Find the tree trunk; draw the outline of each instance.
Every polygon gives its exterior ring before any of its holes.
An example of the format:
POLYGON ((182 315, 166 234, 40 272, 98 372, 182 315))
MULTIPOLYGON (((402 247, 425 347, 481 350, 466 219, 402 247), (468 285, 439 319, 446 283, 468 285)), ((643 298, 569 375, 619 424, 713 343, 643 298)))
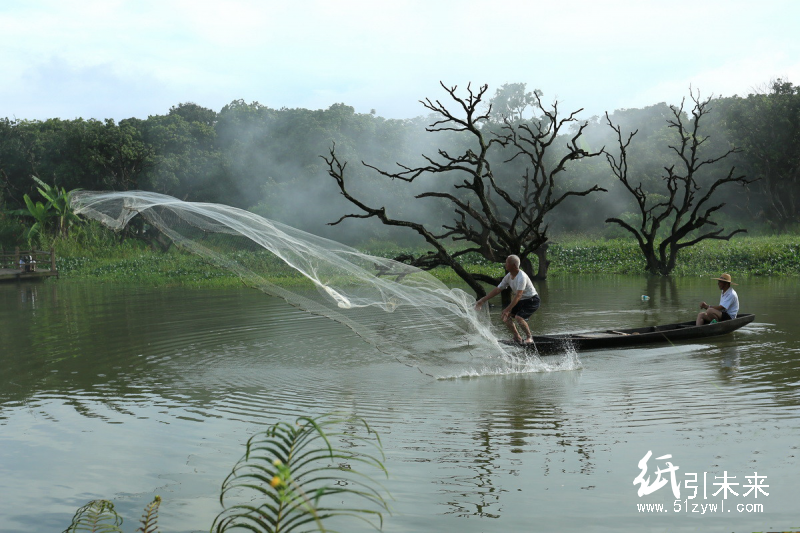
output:
MULTIPOLYGON (((528 273, 532 280, 543 281, 547 279, 547 274, 550 262, 547 258, 547 252, 549 247, 549 243, 544 243, 537 248, 533 253, 537 256, 538 262, 538 270, 536 276, 531 276, 532 271, 532 267, 528 273)), ((529 263, 531 262, 526 259, 529 263)))
POLYGON ((649 241, 640 242, 640 248, 644 256, 646 263, 646 268, 649 273, 653 275, 662 275, 661 263, 657 257, 655 250, 651 242, 649 241))

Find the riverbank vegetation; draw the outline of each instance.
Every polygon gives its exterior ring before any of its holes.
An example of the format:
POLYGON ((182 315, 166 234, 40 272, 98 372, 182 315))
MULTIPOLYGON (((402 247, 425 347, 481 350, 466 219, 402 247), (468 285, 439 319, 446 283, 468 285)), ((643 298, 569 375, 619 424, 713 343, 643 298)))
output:
MULTIPOLYGON (((737 277, 780 275, 800 276, 800 235, 785 235, 781 236, 742 237, 729 241, 705 241, 681 253, 673 276, 689 276, 718 275, 723 271, 735 273, 737 277)), ((636 242, 624 238, 606 239, 577 236, 566 236, 551 243, 549 251, 550 266, 549 273, 551 277, 580 274, 589 275, 603 274, 648 275, 643 257, 636 242)), ((474 254, 465 256, 465 262, 470 270, 485 272, 492 275, 497 275, 498 266, 474 254)), ((368 252, 389 258, 399 250, 376 243, 365 247, 368 252)), ((431 271, 444 281, 456 281, 455 275, 445 269, 431 271)))
MULTIPOLYGON (((57 258, 57 267, 62 279, 77 279, 103 282, 214 287, 238 287, 243 283, 235 273, 221 268, 198 256, 173 246, 166 251, 156 250, 141 241, 125 239, 94 222, 75 228, 69 238, 55 238, 52 242, 57 258)), ((800 276, 800 234, 778 236, 743 236, 730 241, 705 241, 680 254, 673 276, 719 275, 723 271, 732 273, 737 278, 752 276, 800 276)), ((551 263, 549 276, 613 274, 647 275, 645 263, 636 243, 629 239, 620 238, 606 239, 573 235, 560 238, 551 243, 549 256, 551 263)), ((282 286, 306 285, 307 281, 283 262, 265 252, 238 252, 242 263, 252 263, 257 256, 267 281, 282 286)), ((358 248, 366 253, 387 258, 422 250, 402 248, 389 241, 371 241, 358 248)), ((464 258, 465 267, 471 271, 496 276, 500 267, 476 254, 467 254, 464 258)), ((445 283, 457 283, 461 280, 451 269, 440 267, 430 272, 445 283)))
MULTIPOLYGON (((426 109, 440 114, 397 121, 358 112, 342 103, 325 110, 273 109, 256 102, 234 101, 217 112, 188 102, 172 107, 166 115, 121 120, 0 120, 0 249, 44 249, 55 241, 62 274, 113 280, 155 280, 159 283, 235 284, 236 275, 174 250, 157 234, 148 242, 136 242, 149 234, 129 228, 118 237, 92 241, 100 233, 87 229, 73 239, 68 196, 75 190, 144 190, 167 194, 184 200, 217 203, 242 208, 311 233, 356 246, 376 241, 399 253, 391 257, 418 264, 446 281, 459 271, 461 280, 493 281, 498 275, 504 253, 526 254, 526 271, 555 276, 567 273, 640 273, 649 250, 667 242, 666 267, 655 269, 652 255, 647 269, 665 275, 698 275, 740 269, 739 275, 797 274, 795 237, 800 227, 800 181, 796 170, 800 159, 800 87, 777 79, 754 94, 694 101, 703 113, 689 113, 681 106, 662 103, 640 109, 620 109, 601 117, 578 118, 579 109, 559 122, 555 106, 543 105, 541 91, 529 91, 524 84, 506 84, 495 91, 466 89, 472 104, 466 120, 429 100, 426 109), (345 161, 354 161, 348 168, 347 191, 358 191, 358 202, 391 221, 390 225, 352 211, 342 179, 345 161), (659 223, 648 225, 645 245, 635 249, 630 230, 655 217, 659 223), (424 226, 435 238, 424 246, 407 221, 424 226), (462 256, 451 239, 471 243, 476 251, 462 256), (731 242, 700 242, 711 230, 711 240, 736 236, 731 242), (473 166, 479 181, 464 181, 473 166), (334 151, 342 166, 332 165, 334 151), (696 130, 702 115, 705 129, 696 130), (712 165, 724 157, 725 166, 712 165)), ((294 282, 294 274, 275 264, 268 274, 284 283, 294 282)))
MULTIPOLYGON (((428 164, 421 154, 429 154, 438 162, 437 148, 448 154, 477 153, 473 140, 452 131, 428 132, 433 116, 389 120, 372 113, 358 113, 344 102, 323 110, 272 108, 261 103, 236 100, 217 111, 191 103, 179 103, 160 115, 120 120, 52 119, 44 120, 0 119, 0 212, 26 209, 25 195, 35 202, 44 200, 32 175, 59 190, 148 190, 190 201, 219 203, 247 209, 312 233, 352 243, 366 233, 396 241, 409 234, 402 228, 393 231, 378 224, 353 224, 346 228, 327 226, 352 208, 329 175, 323 159, 335 142, 338 157, 355 163, 348 170, 349 188, 370 205, 385 205, 390 216, 406 218, 425 213, 425 222, 452 224, 452 213, 436 198, 414 198, 418 188, 378 179, 360 160, 391 173, 399 172, 398 160, 411 169, 428 164)), ((753 182, 744 189, 735 186, 721 192, 717 199, 727 204, 721 211, 751 230, 759 224, 781 233, 800 224, 800 182, 797 171, 800 154, 800 87, 778 79, 749 95, 715 98, 709 102, 699 157, 736 148, 728 163, 753 182)), ((599 186, 608 190, 564 205, 547 220, 552 233, 583 232, 602 226, 607 218, 638 212, 638 207, 600 156, 572 162, 555 185, 554 195, 599 186)), ((638 131, 627 158, 631 183, 649 189, 676 159, 669 145, 678 139, 668 121, 674 118, 667 102, 640 108, 609 110, 609 119, 626 135, 638 131)), ((487 113, 487 120, 478 125, 486 142, 525 128, 547 127, 550 98, 520 82, 490 88, 476 113, 487 113)), ((583 127, 576 149, 590 154, 617 146, 616 134, 601 116, 582 118, 578 116, 556 133, 543 164, 552 165, 570 151, 569 143, 583 127)), ((518 159, 506 165, 502 158, 492 162, 493 172, 514 177, 521 168, 518 159)), ((427 178, 420 186, 423 192, 434 182, 427 178)), ((431 86, 431 95, 437 98, 440 90, 431 86)), ((680 116, 691 125, 689 112, 680 116)), ((6 248, 9 235, 0 235, 6 248)), ((712 174, 697 179, 716 179, 712 174)), ((753 80, 754 87, 765 80, 753 80)))

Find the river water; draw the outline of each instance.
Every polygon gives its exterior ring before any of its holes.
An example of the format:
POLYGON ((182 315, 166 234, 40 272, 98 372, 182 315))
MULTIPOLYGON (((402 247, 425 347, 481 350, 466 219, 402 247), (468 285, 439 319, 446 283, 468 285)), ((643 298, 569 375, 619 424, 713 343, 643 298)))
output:
MULTIPOLYGON (((395 499, 383 530, 392 532, 597 531, 774 531, 800 527, 796 490, 800 489, 800 341, 796 308, 800 293, 796 279, 754 279, 737 286, 743 311, 757 314, 755 322, 734 334, 697 343, 582 353, 575 370, 437 380, 387 357, 340 324, 304 312, 254 290, 207 290, 53 281, 42 284, 0 284, 0 532, 63 531, 77 509, 92 499, 111 499, 126 520, 126 531, 133 531, 144 506, 157 494, 163 498, 158 525, 163 533, 207 531, 219 510, 219 486, 242 454, 244 441, 271 423, 340 410, 364 417, 381 435, 390 477, 385 484, 395 499), (651 451, 645 474, 653 490, 657 468, 679 467, 662 475, 666 485, 640 497, 639 462, 651 451), (664 504, 663 512, 650 512, 639 504, 664 504), (679 498, 672 493, 670 474, 678 481, 679 498), (718 485, 724 476, 738 496, 718 485)), ((584 276, 555 279, 537 285, 544 303, 531 322, 535 333, 646 326, 692 319, 700 300, 718 303, 716 282, 704 278, 671 280, 584 276)))

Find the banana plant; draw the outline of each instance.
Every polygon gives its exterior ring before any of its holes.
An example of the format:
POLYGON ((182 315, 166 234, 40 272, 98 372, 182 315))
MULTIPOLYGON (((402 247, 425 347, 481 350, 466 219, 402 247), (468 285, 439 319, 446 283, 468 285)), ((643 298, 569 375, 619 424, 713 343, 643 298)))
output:
POLYGON ((49 201, 56 213, 56 217, 58 222, 58 231, 63 236, 67 235, 69 226, 74 222, 80 220, 78 216, 73 211, 70 204, 72 194, 80 189, 75 189, 67 192, 64 187, 60 188, 47 184, 37 177, 32 176, 35 181, 40 185, 37 189, 44 198, 49 201))
POLYGON ((55 216, 51 202, 44 203, 40 202, 34 202, 26 193, 23 198, 25 202, 27 210, 19 210, 14 213, 30 216, 34 218, 34 224, 26 232, 25 237, 30 244, 37 235, 44 234, 50 221, 55 216))

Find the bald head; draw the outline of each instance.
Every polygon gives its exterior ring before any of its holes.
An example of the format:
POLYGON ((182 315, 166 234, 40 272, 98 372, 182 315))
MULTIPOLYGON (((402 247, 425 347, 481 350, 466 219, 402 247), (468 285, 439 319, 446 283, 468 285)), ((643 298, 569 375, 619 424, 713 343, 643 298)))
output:
POLYGON ((509 255, 506 260, 505 266, 507 270, 513 273, 519 270, 520 264, 521 263, 520 258, 516 255, 509 255))

